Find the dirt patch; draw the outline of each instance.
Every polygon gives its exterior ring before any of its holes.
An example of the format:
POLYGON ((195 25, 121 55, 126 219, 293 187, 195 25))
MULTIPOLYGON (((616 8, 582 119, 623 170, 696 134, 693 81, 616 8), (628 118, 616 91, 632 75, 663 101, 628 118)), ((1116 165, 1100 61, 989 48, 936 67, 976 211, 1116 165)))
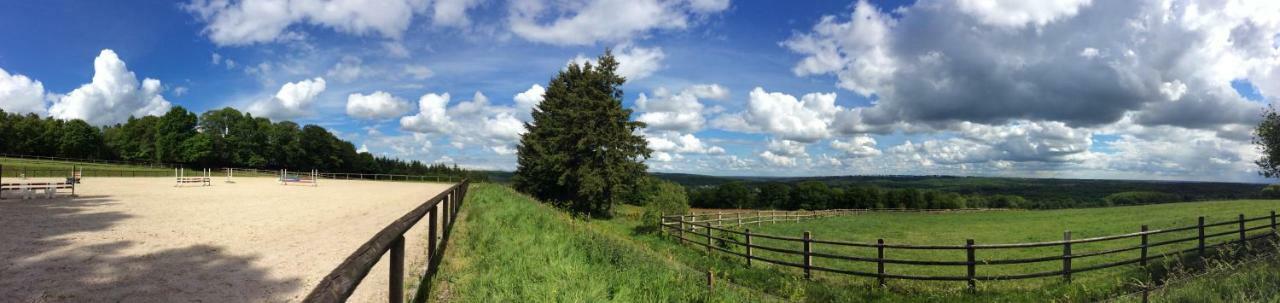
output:
MULTIPOLYGON (((398 182, 321 180, 319 186, 282 186, 270 178, 236 178, 234 184, 215 177, 213 187, 175 187, 173 178, 88 178, 77 188, 78 198, 22 200, 9 191, 0 203, 0 296, 2 302, 84 302, 88 301, 171 302, 268 302, 299 301, 334 267, 382 228, 450 185, 398 182)), ((386 302, 387 262, 385 255, 353 295, 351 302, 386 302)), ((407 264, 424 264, 426 224, 419 224, 406 235, 407 264)), ((408 267, 406 273, 421 270, 408 267)))

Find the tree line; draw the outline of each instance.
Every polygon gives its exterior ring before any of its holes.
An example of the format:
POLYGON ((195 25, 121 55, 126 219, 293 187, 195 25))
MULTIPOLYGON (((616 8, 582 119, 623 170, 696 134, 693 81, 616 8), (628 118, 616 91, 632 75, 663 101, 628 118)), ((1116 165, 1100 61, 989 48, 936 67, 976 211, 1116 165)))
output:
POLYGON ((30 114, 25 115, 0 111, 0 153, 98 160, 117 160, 141 163, 174 164, 201 167, 236 167, 270 169, 284 168, 300 170, 314 169, 329 172, 373 173, 419 175, 456 175, 483 180, 485 174, 442 164, 426 164, 419 161, 406 161, 359 152, 352 143, 339 139, 322 126, 302 125, 289 121, 274 122, 267 118, 254 116, 229 107, 205 112, 198 116, 180 106, 175 106, 162 116, 130 117, 126 122, 97 128, 80 119, 64 120, 30 114))
POLYGON ((1111 193, 1099 198, 1091 198, 1098 190, 1094 189, 1087 195, 1063 198, 1059 195, 1027 197, 1016 193, 1025 191, 1024 187, 1014 186, 995 188, 973 188, 952 185, 945 187, 953 190, 906 187, 902 184, 886 183, 896 187, 883 187, 875 184, 804 180, 800 181, 736 181, 714 185, 688 186, 687 190, 691 207, 704 208, 723 208, 804 210, 854 208, 927 209, 989 208, 1051 209, 1120 206, 1224 199, 1259 198, 1280 198, 1280 185, 1258 190, 1259 185, 1207 183, 1203 184, 1112 181, 1119 184, 1107 188, 1111 193), (1195 189, 1191 193, 1162 191, 1158 188, 1187 187, 1195 189), (1144 183, 1141 187, 1132 184, 1144 183))
POLYGON ((1028 204, 1024 198, 1014 195, 963 195, 958 193, 927 189, 905 188, 887 189, 874 186, 856 185, 832 186, 820 181, 804 181, 795 183, 779 182, 764 182, 758 183, 734 182, 713 186, 694 187, 689 189, 689 198, 691 207, 708 208, 773 209, 790 210, 846 209, 850 208, 937 209, 982 208, 1023 208, 1028 204))

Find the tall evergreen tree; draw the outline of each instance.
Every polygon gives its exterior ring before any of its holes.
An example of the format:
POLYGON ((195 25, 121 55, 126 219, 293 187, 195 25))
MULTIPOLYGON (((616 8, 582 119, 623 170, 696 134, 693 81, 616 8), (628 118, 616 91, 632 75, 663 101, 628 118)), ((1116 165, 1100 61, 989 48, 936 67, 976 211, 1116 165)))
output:
POLYGON ((533 121, 525 124, 527 132, 522 135, 518 153, 518 166, 512 180, 516 188, 545 201, 550 201, 575 212, 598 216, 610 216, 612 206, 620 202, 644 174, 647 168, 641 161, 651 153, 646 140, 635 132, 645 124, 631 120, 632 111, 622 106, 623 91, 619 88, 626 80, 617 74, 618 62, 609 50, 597 59, 598 64, 571 64, 550 81, 542 102, 532 112, 533 121))

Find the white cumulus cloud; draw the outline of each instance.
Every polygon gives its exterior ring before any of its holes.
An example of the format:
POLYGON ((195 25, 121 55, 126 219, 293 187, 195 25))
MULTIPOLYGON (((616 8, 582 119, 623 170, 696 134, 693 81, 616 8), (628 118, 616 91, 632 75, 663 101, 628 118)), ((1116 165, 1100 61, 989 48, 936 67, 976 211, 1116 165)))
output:
POLYGON ((61 119, 81 119, 93 125, 104 125, 122 122, 131 116, 160 115, 169 110, 172 104, 161 95, 163 88, 159 80, 147 78, 140 82, 132 71, 129 71, 125 63, 111 49, 103 49, 94 61, 94 75, 91 82, 83 85, 54 101, 49 110, 50 116, 61 119))
POLYGON ((376 91, 368 95, 356 94, 349 94, 346 106, 346 113, 350 116, 362 119, 376 120, 393 118, 404 115, 407 112, 412 109, 411 105, 405 100, 394 96, 389 93, 381 91, 376 91))
POLYGON ((203 31, 217 45, 244 45, 297 38, 301 33, 289 28, 295 24, 302 23, 325 27, 341 32, 358 35, 376 34, 391 39, 399 39, 408 28, 413 15, 424 12, 428 0, 393 0, 377 1, 337 0, 194 0, 183 5, 184 9, 194 14, 206 24, 203 31))
POLYGON ((308 108, 326 88, 326 80, 320 77, 287 83, 282 86, 272 98, 258 101, 250 105, 248 111, 256 115, 278 119, 290 119, 310 115, 308 108))
POLYGON ((537 0, 515 1, 511 6, 508 22, 513 33, 522 38, 532 41, 560 45, 586 45, 598 42, 620 42, 630 40, 657 30, 680 30, 688 28, 697 16, 719 12, 728 8, 728 1, 691 1, 635 0, 607 0, 583 2, 569 2, 537 0))
MULTIPOLYGON (((660 47, 647 48, 623 44, 614 48, 614 54, 619 64, 616 73, 630 81, 642 79, 648 77, 658 70, 662 68, 662 62, 665 58, 665 54, 660 47)), ((570 60, 566 64, 576 63, 582 65, 589 62, 594 65, 596 62, 595 58, 589 58, 582 54, 580 54, 570 60)))
POLYGON ((33 80, 23 75, 17 74, 11 74, 0 67, 0 109, 10 113, 34 113, 42 116, 46 114, 45 103, 45 93, 43 85, 40 81, 33 80))

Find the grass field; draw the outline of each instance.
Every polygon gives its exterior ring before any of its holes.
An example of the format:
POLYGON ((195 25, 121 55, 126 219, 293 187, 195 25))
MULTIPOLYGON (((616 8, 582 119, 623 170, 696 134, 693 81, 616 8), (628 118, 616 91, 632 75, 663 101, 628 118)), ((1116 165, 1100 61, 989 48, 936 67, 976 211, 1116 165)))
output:
MULTIPOLYGON (((782 223, 751 228, 753 232, 798 237, 805 231, 811 231, 816 239, 870 242, 882 237, 889 243, 959 245, 972 238, 978 243, 1010 243, 1061 240, 1063 230, 1072 230, 1074 239, 1134 232, 1144 223, 1152 229, 1194 225, 1197 216, 1204 215, 1207 222, 1234 220, 1238 214, 1254 217, 1268 215, 1270 210, 1280 208, 1279 201, 1228 201, 1069 210, 961 213, 946 214, 886 213, 827 218, 797 223, 782 223)), ((753 267, 746 267, 742 258, 719 253, 706 257, 702 247, 681 245, 655 235, 639 235, 630 233, 640 225, 638 208, 624 207, 618 219, 591 222, 619 234, 632 234, 631 238, 693 267, 712 267, 736 283, 795 301, 819 302, 873 300, 906 301, 1038 301, 1055 300, 1090 301, 1107 298, 1131 290, 1138 281, 1144 281, 1148 274, 1133 265, 1076 274, 1072 283, 1063 283, 1061 278, 1053 277, 1027 280, 979 282, 977 294, 968 293, 965 282, 930 282, 889 280, 888 291, 877 287, 874 279, 826 273, 815 273, 815 281, 804 281, 801 270, 756 262, 753 267)), ((923 251, 887 250, 886 257, 904 259, 964 261, 964 251, 923 251)), ((1060 246, 1039 249, 1011 251, 980 251, 977 260, 1062 255, 1060 246)), ((979 266, 978 275, 1020 272, 1060 270, 1061 261, 1026 265, 979 266)), ((964 275, 965 267, 927 267, 907 265, 887 265, 886 272, 925 275, 964 275)), ((1073 260, 1073 268, 1138 257, 1136 252, 1073 260)), ((814 251, 868 257, 875 257, 875 249, 839 248, 814 244, 814 251)), ((1126 242, 1075 244, 1072 249, 1076 254, 1139 244, 1126 242)), ((813 263, 825 266, 874 272, 874 264, 858 265, 815 258, 813 263)), ((799 250, 799 243, 786 243, 756 238, 756 244, 799 250)), ((755 254, 799 263, 800 257, 784 256, 758 249, 755 254)), ((1152 248, 1150 254, 1194 247, 1194 241, 1170 247, 1152 248)), ((1151 237, 1151 242, 1196 235, 1193 231, 1151 237)), ((1237 228, 1233 225, 1206 229, 1207 234, 1237 228)), ((1230 240, 1232 235, 1209 239, 1209 243, 1230 240)), ((1268 223, 1251 221, 1250 227, 1268 223)), ((1171 257, 1170 264, 1179 261, 1171 257)))
POLYGON ((28 176, 41 177, 62 177, 69 173, 73 166, 84 169, 87 176, 102 175, 116 175, 121 171, 135 172, 160 176, 165 174, 170 175, 174 174, 172 168, 164 168, 134 165, 76 162, 52 160, 0 157, 0 163, 3 167, 2 175, 6 177, 14 177, 24 173, 28 176))
POLYGON ((506 187, 492 184, 475 184, 471 188, 442 263, 444 267, 434 280, 431 297, 436 301, 471 302, 746 302, 772 301, 753 291, 722 286, 710 294, 704 285, 705 273, 684 267, 641 244, 629 241, 627 236, 611 233, 583 220, 577 219, 537 202, 506 187))

